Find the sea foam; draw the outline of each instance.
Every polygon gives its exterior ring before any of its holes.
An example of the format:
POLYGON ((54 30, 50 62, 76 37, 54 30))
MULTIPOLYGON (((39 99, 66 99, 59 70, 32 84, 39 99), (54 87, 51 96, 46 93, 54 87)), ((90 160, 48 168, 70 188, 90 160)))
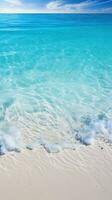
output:
POLYGON ((76 146, 74 142, 74 144, 66 143, 68 142, 58 143, 51 143, 44 139, 36 139, 38 140, 34 140, 36 141, 34 142, 29 145, 27 145, 27 147, 30 151, 31 150, 38 147, 42 146, 48 153, 57 153, 64 149, 71 149, 75 150, 76 146))
POLYGON ((21 134, 17 127, 11 124, 7 123, 3 123, 1 127, 0 134, 0 155, 6 154, 8 152, 14 151, 18 152, 21 151, 21 150, 22 145, 21 134))
POLYGON ((106 142, 111 143, 112 143, 112 120, 106 116, 100 117, 102 116, 99 116, 95 118, 85 117, 84 116, 82 121, 81 119, 81 125, 78 130, 71 131, 73 132, 72 137, 72 142, 70 142, 70 140, 65 139, 64 138, 62 142, 56 142, 52 143, 48 140, 41 136, 33 141, 33 142, 29 144, 23 145, 22 139, 22 135, 19 129, 13 124, 5 121, 0 123, 0 155, 6 154, 8 152, 16 152, 20 151, 24 148, 30 149, 31 150, 35 148, 42 147, 49 153, 57 153, 65 149, 71 149, 75 150, 79 145, 93 145, 97 139, 98 138, 103 137, 106 142))
POLYGON ((83 125, 78 129, 76 134, 75 135, 75 139, 79 141, 83 144, 88 145, 94 144, 96 138, 100 137, 104 138, 107 142, 111 143, 112 141, 112 120, 106 116, 105 115, 101 117, 100 115, 97 117, 89 120, 87 124, 87 120, 83 121, 83 125))

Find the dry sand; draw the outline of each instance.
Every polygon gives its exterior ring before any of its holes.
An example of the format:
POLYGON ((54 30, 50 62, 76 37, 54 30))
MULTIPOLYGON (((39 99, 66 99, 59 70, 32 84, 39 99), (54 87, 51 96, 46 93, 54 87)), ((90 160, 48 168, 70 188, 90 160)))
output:
POLYGON ((83 146, 76 150, 65 150, 57 154, 48 154, 44 149, 26 150, 22 152, 11 155, 7 155, 0 157, 0 200, 57 200, 92 200, 112 200, 112 147, 105 143, 101 142, 97 142, 95 145, 87 147, 83 146))

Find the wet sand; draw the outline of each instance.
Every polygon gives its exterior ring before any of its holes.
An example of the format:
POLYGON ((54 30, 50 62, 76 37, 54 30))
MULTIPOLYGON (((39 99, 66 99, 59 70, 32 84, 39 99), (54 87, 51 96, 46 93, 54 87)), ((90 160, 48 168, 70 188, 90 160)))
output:
POLYGON ((82 146, 76 150, 65 150, 59 153, 55 154, 50 154, 46 152, 43 148, 31 150, 25 150, 20 153, 16 153, 3 156, 0 157, 0 199, 7 200, 38 200, 36 199, 42 200, 46 199, 47 200, 76 200, 74 199, 81 200, 111 200, 112 198, 112 147, 104 142, 98 141, 94 145, 88 146, 82 146))

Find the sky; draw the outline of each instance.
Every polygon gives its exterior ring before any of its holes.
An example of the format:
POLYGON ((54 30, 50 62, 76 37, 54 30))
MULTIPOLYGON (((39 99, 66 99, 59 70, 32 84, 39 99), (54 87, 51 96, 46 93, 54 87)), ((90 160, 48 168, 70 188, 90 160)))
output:
POLYGON ((112 13, 112 0, 0 0, 0 13, 112 13))

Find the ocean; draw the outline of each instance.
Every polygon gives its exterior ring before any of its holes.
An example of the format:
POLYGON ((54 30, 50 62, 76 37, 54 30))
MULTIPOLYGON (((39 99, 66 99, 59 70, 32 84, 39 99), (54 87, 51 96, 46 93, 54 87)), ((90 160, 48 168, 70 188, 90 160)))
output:
POLYGON ((106 142, 112 142, 112 14, 0 14, 0 155, 10 151, 18 151, 26 147, 30 149, 43 146, 49 152, 57 152, 65 148, 70 148, 74 149, 78 146, 85 144, 86 145, 92 144, 98 139, 102 139, 106 142))

